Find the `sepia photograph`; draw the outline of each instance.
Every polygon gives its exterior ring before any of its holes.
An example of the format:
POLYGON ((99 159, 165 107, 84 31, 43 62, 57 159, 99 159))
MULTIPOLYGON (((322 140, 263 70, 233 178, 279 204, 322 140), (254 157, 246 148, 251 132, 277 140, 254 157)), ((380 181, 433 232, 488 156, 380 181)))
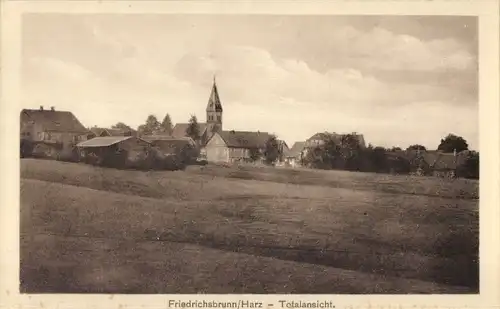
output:
POLYGON ((479 294, 479 181, 478 18, 473 16, 323 15, 105 14, 32 13, 22 15, 20 86, 20 293, 212 294, 251 293, 260 294, 479 294))

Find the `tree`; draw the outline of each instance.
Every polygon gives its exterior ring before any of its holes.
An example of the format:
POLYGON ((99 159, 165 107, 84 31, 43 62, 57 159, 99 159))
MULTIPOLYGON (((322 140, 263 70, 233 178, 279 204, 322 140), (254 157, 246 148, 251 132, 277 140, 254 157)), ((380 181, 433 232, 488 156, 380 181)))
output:
POLYGON ((265 160, 267 164, 273 164, 279 158, 280 154, 280 150, 279 143, 276 137, 272 136, 266 141, 264 153, 265 160))
POLYGON ((163 120, 161 124, 161 130, 169 135, 171 135, 173 131, 173 126, 170 115, 167 113, 163 120))
POLYGON ((251 161, 254 162, 260 159, 261 155, 261 153, 258 148, 251 148, 249 151, 249 156, 251 161))
POLYGON ((341 143, 343 148, 355 150, 360 148, 360 144, 358 138, 354 135, 350 134, 346 134, 341 137, 341 143))
POLYGON ((160 126, 160 124, 155 115, 149 115, 146 120, 146 123, 138 127, 138 131, 140 135, 150 135, 154 133, 152 132, 159 130, 160 126))
POLYGON ((438 147, 438 151, 439 150, 446 153, 451 153, 455 151, 458 153, 459 152, 466 150, 468 150, 468 145, 465 139, 462 137, 453 134, 449 134, 443 139, 441 139, 441 141, 438 147))
POLYGON ((366 149, 365 154, 366 152, 366 159, 368 162, 367 166, 364 168, 372 172, 387 172, 389 169, 389 164, 388 159, 386 154, 386 150, 382 147, 375 147, 372 149, 366 149))
POLYGON ((426 151, 426 147, 422 145, 416 144, 412 145, 411 145, 405 150, 409 151, 414 150, 426 151))
POLYGON ((119 122, 117 123, 110 128, 115 129, 120 129, 126 131, 132 131, 132 128, 124 123, 123 122, 119 122))
POLYGON ((189 121, 189 124, 187 130, 186 128, 186 132, 187 136, 191 137, 193 140, 199 142, 200 136, 200 129, 199 125, 197 121, 197 117, 194 115, 192 115, 189 121))
POLYGON ((479 163, 479 153, 472 151, 468 153, 464 163, 458 168, 459 172, 459 176, 467 178, 478 179, 479 179, 480 166, 479 163))

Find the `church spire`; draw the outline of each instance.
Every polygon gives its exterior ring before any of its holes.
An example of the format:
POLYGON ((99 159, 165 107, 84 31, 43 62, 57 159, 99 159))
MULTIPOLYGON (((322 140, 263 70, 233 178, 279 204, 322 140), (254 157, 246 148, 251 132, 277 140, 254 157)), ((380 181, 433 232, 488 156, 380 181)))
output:
POLYGON ((214 73, 213 80, 213 84, 210 96, 208 101, 207 108, 207 112, 210 111, 222 112, 223 111, 222 106, 219 95, 216 82, 216 77, 214 73))
POLYGON ((216 83, 216 78, 214 73, 213 79, 213 83, 211 93, 208 102, 206 110, 206 117, 207 127, 209 130, 209 132, 214 132, 222 130, 222 113, 223 111, 216 83))

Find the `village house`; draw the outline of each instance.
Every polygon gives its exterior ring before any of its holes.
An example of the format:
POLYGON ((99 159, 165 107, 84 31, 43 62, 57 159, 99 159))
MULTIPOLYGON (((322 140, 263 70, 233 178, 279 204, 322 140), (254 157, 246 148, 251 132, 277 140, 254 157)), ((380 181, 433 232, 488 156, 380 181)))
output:
POLYGON ((266 132, 231 131, 220 131, 215 133, 206 145, 206 157, 209 162, 222 162, 226 163, 251 162, 258 156, 257 162, 262 160, 267 141, 272 136, 266 132))
POLYGON ((466 151, 459 153, 444 153, 440 151, 430 150, 408 150, 406 151, 400 151, 389 153, 389 157, 398 157, 407 160, 409 163, 411 175, 420 176, 424 176, 424 175, 449 178, 457 177, 457 171, 460 165, 464 163, 467 157, 467 153, 466 151))
POLYGON ((306 142, 302 142, 295 142, 291 148, 284 152, 285 160, 285 165, 287 166, 294 167, 301 166, 303 161, 304 155, 304 150, 306 146, 306 142))
POLYGON ((80 152, 80 156, 83 161, 90 163, 94 163, 98 165, 112 165, 118 167, 133 166, 134 164, 147 156, 151 148, 151 143, 140 138, 132 136, 107 136, 105 137, 97 137, 81 142, 76 145, 80 152))
MULTIPOLYGON (((213 85, 206 109, 206 123, 198 123, 199 131, 198 141, 201 147, 203 148, 214 133, 223 130, 223 120, 222 118, 223 110, 216 83, 214 78, 213 85)), ((173 129, 172 136, 179 138, 188 136, 187 131, 189 127, 189 123, 177 123, 173 129)))
POLYGON ((280 154, 279 158, 278 159, 275 164, 277 166, 285 166, 287 165, 286 160, 286 153, 288 153, 290 149, 289 148, 287 144, 284 140, 278 140, 280 139, 277 140, 278 144, 278 150, 280 154))
POLYGON ((84 141, 91 137, 90 133, 72 113, 68 111, 56 111, 54 107, 46 111, 42 105, 39 109, 22 109, 20 116, 20 132, 22 140, 30 142, 33 146, 32 155, 42 157, 56 159, 71 159, 75 154, 75 145, 79 142, 84 141))

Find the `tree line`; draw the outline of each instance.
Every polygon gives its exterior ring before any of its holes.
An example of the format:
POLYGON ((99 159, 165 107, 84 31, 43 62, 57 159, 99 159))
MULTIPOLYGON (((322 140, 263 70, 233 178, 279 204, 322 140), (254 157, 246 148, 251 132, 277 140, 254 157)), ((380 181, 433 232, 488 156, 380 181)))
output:
MULTIPOLYGON (((313 168, 324 169, 334 169, 366 172, 408 174, 412 171, 412 163, 403 156, 396 155, 404 150, 398 147, 387 148, 374 146, 369 144, 367 148, 362 148, 353 135, 344 135, 340 142, 332 138, 326 138, 323 144, 310 150, 302 159, 302 164, 313 168)), ((464 138, 453 134, 449 134, 441 140, 437 150, 444 153, 459 153, 470 149, 464 138)), ((462 177, 479 179, 479 153, 470 151, 462 164, 457 168, 458 176, 462 177)), ((425 147, 419 144, 415 144, 408 147, 405 151, 428 151, 425 147)))

